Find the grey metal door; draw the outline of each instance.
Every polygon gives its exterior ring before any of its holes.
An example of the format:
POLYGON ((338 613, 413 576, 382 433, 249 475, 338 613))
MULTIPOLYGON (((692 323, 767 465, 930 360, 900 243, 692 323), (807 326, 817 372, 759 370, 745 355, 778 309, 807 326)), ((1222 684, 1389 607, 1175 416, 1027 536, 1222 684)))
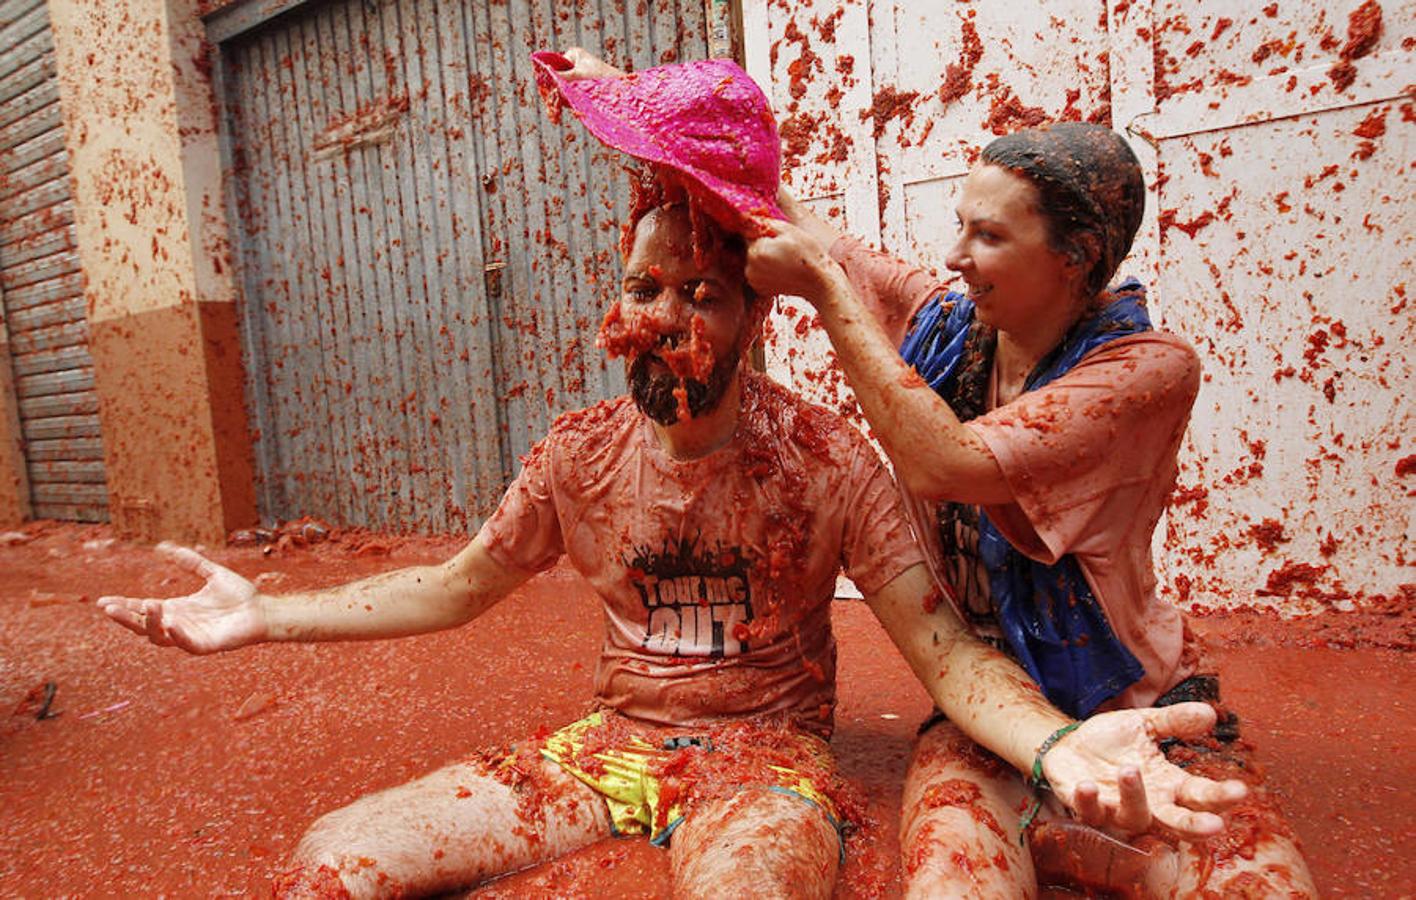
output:
POLYGON ((0 286, 30 486, 32 514, 39 517, 84 521, 106 521, 108 500, 82 279, 74 235, 73 206, 48 10, 45 0, 11 0, 0 5, 0 286))
POLYGON ((622 391, 623 373, 593 346, 599 320, 618 279, 618 225, 627 211, 627 190, 616 159, 571 121, 554 126, 541 111, 528 60, 531 51, 580 44, 641 68, 669 60, 705 57, 708 49, 703 0, 648 4, 340 0, 305 6, 221 45, 239 224, 249 398, 254 420, 263 517, 285 519, 308 514, 379 528, 426 530, 472 528, 494 508, 520 457, 557 415, 622 391))

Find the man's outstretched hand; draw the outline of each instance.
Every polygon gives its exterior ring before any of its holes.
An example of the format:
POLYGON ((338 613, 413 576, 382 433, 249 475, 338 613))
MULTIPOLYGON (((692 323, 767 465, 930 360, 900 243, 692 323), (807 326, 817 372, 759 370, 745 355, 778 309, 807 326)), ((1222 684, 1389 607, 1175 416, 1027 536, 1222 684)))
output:
POLYGON ((1216 781, 1191 774, 1169 762, 1156 743, 1167 737, 1201 737, 1213 727, 1217 716, 1211 705, 1190 701, 1165 707, 1119 710, 1089 717, 1078 729, 1060 740, 1043 758, 1043 771, 1055 794, 1071 809, 1077 819, 1088 825, 1129 834, 1143 832, 1158 824, 1185 839, 1201 839, 1222 832, 1225 824, 1218 813, 1243 800, 1248 788, 1239 780, 1216 781))
POLYGON ((104 613, 119 624, 161 646, 176 646, 193 654, 206 654, 232 649, 265 640, 267 628, 261 598, 253 584, 230 570, 214 563, 188 548, 162 542, 155 549, 182 569, 205 579, 205 586, 190 595, 169 599, 105 596, 98 599, 97 604, 104 613))

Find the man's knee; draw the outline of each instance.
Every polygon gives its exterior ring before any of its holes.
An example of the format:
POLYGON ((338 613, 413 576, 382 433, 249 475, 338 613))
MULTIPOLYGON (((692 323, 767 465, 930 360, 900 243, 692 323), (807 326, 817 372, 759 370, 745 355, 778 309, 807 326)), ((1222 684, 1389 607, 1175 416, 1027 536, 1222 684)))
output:
POLYGON ((291 868, 278 880, 276 895, 282 897, 305 897, 343 896, 337 892, 340 887, 351 897, 379 896, 396 889, 399 881, 389 871, 388 864, 406 848, 391 846, 389 840, 397 837, 385 829, 380 829, 377 811, 363 800, 328 813, 315 820, 303 835, 290 859, 291 868))
POLYGON ((343 857, 372 849, 367 847, 363 827, 367 820, 355 813, 356 804, 325 813, 312 823, 301 838, 291 860, 309 866, 328 866, 338 869, 343 857))
POLYGON ((277 877, 273 886, 273 896, 282 900, 323 897, 362 897, 370 895, 349 863, 361 859, 373 862, 372 857, 361 854, 355 838, 346 825, 353 820, 342 810, 336 810, 317 819, 303 835, 289 861, 289 868, 277 877), (353 851, 353 857, 346 851, 353 851))
POLYGON ((1018 775, 987 751, 979 747, 947 721, 929 730, 919 740, 907 775, 902 805, 901 835, 906 840, 927 822, 936 823, 931 830, 938 830, 944 822, 950 829, 964 834, 978 832, 982 839, 1010 846, 1017 845, 1018 810, 1030 796, 1018 775))
POLYGON ((272 897, 276 900, 343 900, 354 896, 335 869, 327 865, 313 865, 295 864, 275 877, 272 887, 272 897))
POLYGON ((700 806, 674 835, 673 844, 676 895, 686 897, 731 895, 742 889, 760 897, 831 897, 838 870, 841 851, 839 832, 823 808, 800 796, 764 789, 752 789, 700 806))

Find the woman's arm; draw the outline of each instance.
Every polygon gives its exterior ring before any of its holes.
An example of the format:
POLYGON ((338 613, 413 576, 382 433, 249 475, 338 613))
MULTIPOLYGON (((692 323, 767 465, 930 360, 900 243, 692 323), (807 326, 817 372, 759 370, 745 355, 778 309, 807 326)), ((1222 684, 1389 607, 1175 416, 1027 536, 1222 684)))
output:
MULTIPOLYGON (((1165 737, 1194 737, 1205 733, 1214 725, 1215 713, 1207 704, 1188 703, 1157 709, 1129 709, 1095 715, 1056 742, 1042 759, 1044 773, 1056 795, 1086 824, 1116 827, 1129 832, 1145 831, 1155 819, 1188 839, 1213 835, 1224 827, 1217 813, 1239 801, 1248 793, 1241 781, 1218 782, 1188 774, 1168 761, 1156 744, 1165 737)), ((913 566, 865 599, 941 711, 975 741, 997 754, 1022 774, 1030 774, 1040 747, 1050 736, 1073 721, 1047 702, 1035 683, 1015 662, 976 638, 957 617, 949 603, 927 603, 934 588, 923 565, 913 566)))
POLYGON ((808 232, 792 224, 772 223, 776 234, 755 240, 749 250, 747 277, 759 294, 795 294, 804 297, 817 308, 841 365, 874 432, 893 463, 897 477, 916 497, 982 504, 1004 504, 1012 501, 1013 493, 991 451, 980 437, 961 422, 951 409, 905 362, 879 322, 860 298, 843 269, 808 232))
POLYGON ((1034 681, 1020 667, 1001 652, 976 638, 962 623, 948 601, 941 602, 925 566, 916 563, 865 600, 941 711, 967 734, 1022 773, 1030 769, 1036 749, 1049 734, 1072 721, 1048 702, 1034 681))
POLYGON ((602 60, 589 51, 577 46, 571 46, 562 55, 573 65, 570 69, 560 73, 562 77, 568 80, 575 80, 583 78, 603 78, 622 77, 627 73, 602 60))
POLYGON ((863 306, 880 325, 890 342, 896 346, 902 341, 912 316, 925 301, 942 291, 943 287, 935 276, 867 246, 863 241, 836 228, 782 188, 778 192, 778 202, 790 222, 798 226, 843 267, 863 306))

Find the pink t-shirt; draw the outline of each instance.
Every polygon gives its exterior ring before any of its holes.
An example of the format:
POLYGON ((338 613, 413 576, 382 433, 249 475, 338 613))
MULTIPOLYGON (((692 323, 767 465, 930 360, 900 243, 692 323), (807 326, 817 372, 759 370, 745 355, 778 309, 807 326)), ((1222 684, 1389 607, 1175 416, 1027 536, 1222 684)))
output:
POLYGON ((675 460, 662 450, 649 420, 624 396, 557 419, 548 437, 535 447, 482 534, 494 559, 505 566, 542 571, 565 555, 603 599, 606 631, 595 682, 597 701, 636 718, 660 724, 689 725, 745 715, 784 712, 817 733, 830 734, 835 696, 835 647, 829 613, 837 573, 842 569, 869 595, 922 559, 906 523, 897 489, 869 444, 839 416, 804 401, 763 376, 745 372, 741 417, 729 444, 698 460, 675 460))
MULTIPOLYGON (((1157 594, 1150 540, 1177 475, 1177 453, 1199 385, 1199 359, 1188 343, 1170 333, 1153 331, 1114 340, 1088 354, 1067 374, 1000 407, 996 404, 996 384, 990 384, 988 412, 966 424, 989 446, 1017 501, 983 509, 1011 544, 1028 557, 1051 565, 1067 554, 1073 554, 1117 636, 1145 667, 1145 677, 1105 704, 1102 709, 1148 705, 1194 671, 1194 652, 1187 653, 1183 615, 1157 594)), ((831 251, 898 346, 911 314, 942 289, 935 278, 849 238, 837 241, 831 251)), ((951 587, 962 616, 977 623, 988 606, 986 577, 966 561, 945 558, 933 504, 910 496, 906 502, 932 572, 951 587)))

